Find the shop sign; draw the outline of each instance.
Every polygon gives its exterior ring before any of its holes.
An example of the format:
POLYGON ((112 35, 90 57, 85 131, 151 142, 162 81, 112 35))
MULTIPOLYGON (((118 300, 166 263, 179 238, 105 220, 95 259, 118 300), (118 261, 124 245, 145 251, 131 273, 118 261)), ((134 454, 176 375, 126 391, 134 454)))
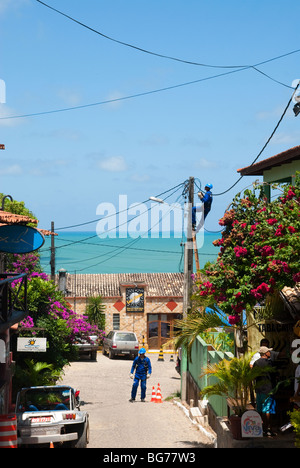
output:
POLYGON ((24 337, 20 338, 20 336, 17 340, 17 351, 22 352, 46 352, 46 347, 47 339, 45 338, 40 338, 24 337))
POLYGON ((2 339, 0 339, 0 364, 5 364, 6 362, 7 353, 6 348, 6 344, 4 340, 2 339))
POLYGON ((40 248, 44 244, 45 240, 43 235, 36 229, 28 226, 18 225, 2 225, 0 228, 0 251, 2 252, 18 254, 23 254, 32 252, 40 248))
POLYGON ((263 430, 262 419, 260 415, 256 411, 250 410, 252 411, 246 411, 242 416, 241 424, 242 430, 242 437, 252 438, 256 438, 264 436, 263 435, 263 430))
POLYGON ((126 288, 126 312, 133 312, 144 313, 144 288, 138 288, 134 287, 132 288, 126 288))

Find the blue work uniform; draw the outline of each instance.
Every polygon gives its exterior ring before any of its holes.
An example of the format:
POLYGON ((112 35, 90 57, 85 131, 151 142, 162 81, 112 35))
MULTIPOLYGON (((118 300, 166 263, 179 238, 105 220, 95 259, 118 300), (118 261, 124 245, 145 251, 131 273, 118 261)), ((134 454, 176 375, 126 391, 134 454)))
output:
POLYGON ((135 372, 134 381, 132 386, 131 397, 133 401, 136 397, 136 395, 139 384, 141 381, 141 400, 145 399, 146 393, 146 386, 147 374, 152 374, 152 368, 150 359, 148 357, 144 357, 142 360, 139 355, 134 359, 131 370, 131 374, 135 372))
MULTIPOLYGON (((201 201, 204 205, 203 207, 204 209, 204 221, 211 209, 211 207, 213 199, 212 193, 209 189, 202 198, 201 201)), ((201 211, 201 208, 197 208, 195 205, 193 208, 192 206, 192 225, 195 226, 196 224, 196 213, 201 211)))
POLYGON ((204 220, 211 209, 211 207, 213 199, 212 192, 209 190, 208 192, 207 190, 203 198, 201 200, 203 204, 204 202, 204 220))

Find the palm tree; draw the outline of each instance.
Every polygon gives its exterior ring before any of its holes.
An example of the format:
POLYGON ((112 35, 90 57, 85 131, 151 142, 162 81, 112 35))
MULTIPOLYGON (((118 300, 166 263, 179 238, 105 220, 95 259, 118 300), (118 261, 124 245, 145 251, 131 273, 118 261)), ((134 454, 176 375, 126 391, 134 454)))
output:
POLYGON ((16 366, 16 370, 14 378, 14 386, 17 388, 34 386, 49 385, 53 385, 58 380, 61 375, 61 371, 55 369, 53 364, 51 364, 44 362, 37 362, 32 359, 25 359, 24 364, 25 362, 26 367, 16 366))
POLYGON ((104 329, 105 327, 105 305, 103 304, 103 300, 102 296, 92 296, 88 298, 88 301, 86 310, 90 323, 97 325, 99 329, 100 328, 104 329))
POLYGON ((174 341, 175 349, 181 348, 185 348, 190 359, 191 353, 192 346, 194 342, 200 333, 205 333, 208 329, 222 327, 224 328, 229 326, 222 317, 222 313, 218 310, 214 308, 206 308, 198 312, 192 312, 185 319, 175 321, 175 326, 177 330, 174 334, 174 341))

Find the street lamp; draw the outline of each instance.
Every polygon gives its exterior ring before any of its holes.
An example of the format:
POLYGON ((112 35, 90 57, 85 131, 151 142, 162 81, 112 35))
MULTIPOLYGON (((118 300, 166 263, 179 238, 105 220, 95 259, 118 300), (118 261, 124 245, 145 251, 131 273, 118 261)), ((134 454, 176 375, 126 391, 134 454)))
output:
MULTIPOLYGON (((296 103, 293 108, 293 109, 295 116, 296 117, 300 112, 300 95, 296 95, 298 96, 294 96, 294 101, 296 101, 296 103)), ((299 82, 298 87, 300 83, 300 82, 299 82)))
POLYGON ((293 112, 294 110, 295 118, 300 112, 300 102, 298 102, 298 104, 297 102, 293 108, 293 112))
POLYGON ((2 211, 4 211, 4 207, 5 201, 8 197, 12 202, 13 200, 13 199, 11 195, 5 195, 2 199, 2 205, 0 209, 2 211))

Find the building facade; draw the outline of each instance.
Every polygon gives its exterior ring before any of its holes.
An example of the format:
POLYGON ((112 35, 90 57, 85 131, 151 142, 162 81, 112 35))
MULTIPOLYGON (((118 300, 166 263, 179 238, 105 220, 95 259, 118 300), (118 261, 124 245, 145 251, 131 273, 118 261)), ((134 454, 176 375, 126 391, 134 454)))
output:
POLYGON ((182 318, 183 308, 183 273, 153 273, 119 274, 71 274, 61 271, 57 279, 59 289, 63 291, 66 299, 74 311, 79 315, 84 315, 89 297, 96 296, 102 296, 105 309, 106 334, 112 330, 124 330, 136 332, 140 344, 145 346, 149 349, 159 349, 172 338, 176 327, 176 320, 182 318))

